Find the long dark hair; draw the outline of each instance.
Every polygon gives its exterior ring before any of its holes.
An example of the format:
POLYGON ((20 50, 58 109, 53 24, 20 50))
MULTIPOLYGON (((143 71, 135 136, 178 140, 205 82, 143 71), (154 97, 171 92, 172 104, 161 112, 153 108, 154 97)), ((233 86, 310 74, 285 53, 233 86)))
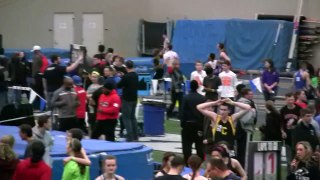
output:
POLYGON ((270 64, 270 70, 271 72, 275 71, 274 64, 273 60, 271 59, 266 59, 265 58, 264 63, 267 62, 270 64))
POLYGON ((193 155, 189 157, 188 162, 189 167, 192 169, 192 174, 193 172, 191 179, 192 180, 194 180, 197 170, 199 170, 200 167, 202 163, 202 159, 198 156, 197 155, 193 155))
MULTIPOLYGON (((69 146, 72 150, 74 154, 75 157, 84 159, 84 157, 81 151, 82 147, 81 143, 78 139, 74 138, 70 141, 69 146)), ((80 173, 83 175, 85 172, 85 170, 86 166, 82 164, 78 163, 77 163, 80 169, 80 173)))

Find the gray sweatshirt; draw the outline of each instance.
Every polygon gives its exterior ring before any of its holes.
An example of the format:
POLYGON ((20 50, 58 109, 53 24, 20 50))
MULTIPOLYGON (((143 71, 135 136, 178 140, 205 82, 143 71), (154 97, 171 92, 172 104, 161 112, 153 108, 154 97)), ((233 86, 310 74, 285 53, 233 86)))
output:
POLYGON ((72 89, 69 91, 68 91, 64 89, 66 88, 62 87, 60 88, 54 92, 51 103, 52 103, 53 107, 57 108, 58 110, 58 117, 61 118, 71 118, 76 117, 76 109, 79 105, 80 103, 76 92, 72 89))
MULTIPOLYGON (((252 109, 244 114, 238 121, 238 123, 241 123, 241 127, 248 132, 253 132, 254 128, 254 120, 256 116, 256 110, 252 108, 252 109)), ((242 97, 236 102, 240 102, 245 104, 249 104, 250 106, 250 100, 242 97)), ((235 112, 239 112, 241 109, 237 107, 236 106, 235 112)))
POLYGON ((54 143, 53 137, 51 136, 50 132, 46 130, 43 135, 38 126, 36 126, 32 128, 33 134, 33 138, 36 140, 38 140, 44 143, 45 147, 45 153, 43 157, 43 159, 46 163, 47 164, 51 167, 52 167, 52 162, 50 154, 51 149, 54 143))

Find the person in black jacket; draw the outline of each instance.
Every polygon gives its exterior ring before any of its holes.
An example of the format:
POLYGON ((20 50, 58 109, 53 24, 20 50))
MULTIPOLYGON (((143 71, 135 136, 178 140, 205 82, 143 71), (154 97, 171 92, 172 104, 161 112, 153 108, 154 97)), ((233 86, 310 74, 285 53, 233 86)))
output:
POLYGON ((268 141, 282 141, 281 132, 281 116, 279 112, 274 106, 273 101, 270 100, 266 102, 266 111, 267 109, 266 118, 266 125, 264 134, 265 136, 265 140, 268 141))
POLYGON ((197 151, 197 155, 203 159, 204 159, 203 146, 202 142, 203 122, 204 116, 197 110, 196 106, 203 103, 206 101, 205 97, 197 93, 198 85, 197 81, 193 80, 190 83, 191 92, 183 98, 181 117, 181 121, 180 122, 182 129, 181 133, 182 139, 182 148, 184 156, 184 159, 187 165, 187 162, 192 153, 192 144, 195 143, 195 146, 197 151))
POLYGON ((319 141, 317 136, 315 128, 311 125, 311 121, 312 119, 313 113, 312 109, 308 108, 306 108, 300 110, 300 116, 301 118, 298 123, 296 127, 294 128, 292 136, 292 144, 294 148, 298 142, 301 141, 305 141, 309 142, 313 149, 314 151, 319 144, 319 141))
POLYGON ((7 86, 6 77, 5 75, 7 71, 7 65, 8 59, 3 56, 0 55, 0 98, 0 114, 2 110, 2 109, 7 103, 7 90, 8 90, 7 86))

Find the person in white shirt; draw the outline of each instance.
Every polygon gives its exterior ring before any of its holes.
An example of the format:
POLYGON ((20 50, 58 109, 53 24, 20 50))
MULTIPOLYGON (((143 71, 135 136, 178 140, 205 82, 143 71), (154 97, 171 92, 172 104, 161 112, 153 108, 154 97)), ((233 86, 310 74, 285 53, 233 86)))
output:
POLYGON ((223 71, 219 74, 219 76, 221 80, 221 84, 222 84, 219 88, 219 90, 221 98, 227 98, 234 99, 236 90, 237 80, 237 75, 233 72, 230 69, 231 65, 229 61, 225 61, 223 62, 222 63, 222 67, 223 71))
POLYGON ((194 80, 198 82, 199 88, 197 90, 198 93, 202 95, 205 95, 205 92, 202 90, 204 89, 203 82, 204 79, 207 75, 205 71, 203 70, 203 66, 202 62, 198 60, 198 61, 195 62, 195 68, 196 70, 192 72, 190 77, 190 81, 194 80))
POLYGON ((168 46, 168 51, 163 55, 164 63, 165 65, 166 63, 168 73, 171 74, 173 71, 172 65, 175 60, 179 60, 179 57, 177 53, 172 50, 173 47, 170 43, 168 46))

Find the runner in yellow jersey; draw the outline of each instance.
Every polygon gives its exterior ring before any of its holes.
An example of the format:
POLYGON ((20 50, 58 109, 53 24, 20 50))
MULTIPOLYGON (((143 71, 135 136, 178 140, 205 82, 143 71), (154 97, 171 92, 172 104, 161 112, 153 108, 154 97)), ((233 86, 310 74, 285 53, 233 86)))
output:
POLYGON ((229 143, 232 148, 233 149, 235 138, 235 133, 236 121, 248 111, 251 109, 250 105, 238 102, 235 102, 227 98, 225 99, 221 99, 216 101, 204 103, 197 106, 197 109, 205 116, 209 117, 211 120, 212 133, 214 138, 214 143, 216 143, 220 141, 225 141, 229 143), (240 108, 241 110, 237 113, 235 113, 231 115, 229 115, 230 111, 230 106, 236 106, 240 108), (215 112, 211 110, 213 106, 219 106, 219 113, 215 113, 215 112))

